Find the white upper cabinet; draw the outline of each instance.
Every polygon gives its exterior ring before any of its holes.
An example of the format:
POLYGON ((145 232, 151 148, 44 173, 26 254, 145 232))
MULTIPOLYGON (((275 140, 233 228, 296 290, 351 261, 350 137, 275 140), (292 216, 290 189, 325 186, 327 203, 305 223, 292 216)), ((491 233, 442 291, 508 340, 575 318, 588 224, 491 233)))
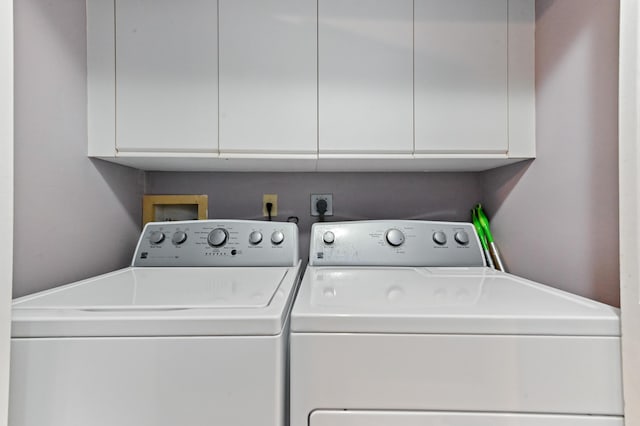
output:
POLYGON ((304 171, 480 171, 535 157, 535 0, 87 0, 88 134, 89 155, 147 170, 304 171))
POLYGON ((413 150, 413 0, 318 0, 318 52, 319 154, 375 154, 386 153, 411 154, 413 150))
POLYGON ((494 153, 506 154, 508 150, 508 0, 415 0, 415 153, 494 153))
POLYGON ((117 151, 155 152, 218 152, 218 97, 217 0, 115 0, 116 142, 117 151))
POLYGON ((219 0, 219 64, 220 154, 233 153, 317 154, 317 4, 316 0, 219 0))

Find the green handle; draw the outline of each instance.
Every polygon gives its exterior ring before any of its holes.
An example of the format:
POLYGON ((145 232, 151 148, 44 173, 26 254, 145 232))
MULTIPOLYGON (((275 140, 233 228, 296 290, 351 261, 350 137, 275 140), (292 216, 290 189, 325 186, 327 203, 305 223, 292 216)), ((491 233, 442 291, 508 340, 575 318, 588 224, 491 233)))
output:
POLYGON ((495 242, 491 233, 489 225, 489 221, 484 212, 482 208, 481 204, 477 204, 475 208, 476 215, 479 223, 482 228, 485 235, 489 244, 495 242))
POLYGON ((485 251, 488 250, 488 245, 484 230, 479 221, 476 210, 472 208, 471 212, 472 216, 472 220, 474 227, 475 227, 480 240, 482 247, 485 251))

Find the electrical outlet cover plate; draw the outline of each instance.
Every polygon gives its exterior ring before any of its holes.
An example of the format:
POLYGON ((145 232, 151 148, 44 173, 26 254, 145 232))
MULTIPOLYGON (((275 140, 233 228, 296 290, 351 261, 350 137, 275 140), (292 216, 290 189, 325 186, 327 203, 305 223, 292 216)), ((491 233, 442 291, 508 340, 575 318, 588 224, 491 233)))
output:
POLYGON ((321 216, 317 210, 316 205, 318 200, 324 199, 327 203, 327 210, 323 216, 333 216, 333 209, 332 194, 311 194, 311 216, 321 216))
POLYGON ((263 205, 262 213, 263 211, 263 217, 268 217, 268 213, 266 208, 266 204, 270 202, 272 203, 272 215, 270 216, 274 217, 278 215, 278 198, 277 194, 263 194, 263 202, 262 207, 263 205))

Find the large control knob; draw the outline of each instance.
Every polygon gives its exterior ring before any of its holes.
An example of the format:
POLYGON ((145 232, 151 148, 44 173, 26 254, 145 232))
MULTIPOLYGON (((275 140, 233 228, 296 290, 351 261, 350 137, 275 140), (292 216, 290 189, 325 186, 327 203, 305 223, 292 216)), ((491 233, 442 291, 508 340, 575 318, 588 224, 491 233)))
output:
POLYGON ((177 231, 172 235, 172 240, 173 244, 178 245, 183 244, 187 239, 187 235, 185 232, 181 231, 177 231))
POLYGON ((323 234, 323 239, 324 243, 329 244, 333 244, 335 240, 335 236, 333 232, 329 231, 328 231, 323 234))
POLYGON ((271 241, 274 245, 278 245, 282 243, 284 241, 285 237, 283 232, 279 231, 274 231, 271 236, 271 241))
POLYGON ((469 237, 466 231, 460 231, 455 233, 454 237, 455 241, 461 245, 468 245, 469 243, 469 237))
POLYGON ((445 245, 447 241, 447 238, 445 233, 441 231, 438 231, 434 233, 432 237, 434 242, 439 245, 445 245))
POLYGON ((159 244, 163 242, 165 238, 165 236, 163 232, 159 231, 153 231, 149 239, 151 244, 159 244))
POLYGON ((405 240, 405 236, 404 235, 400 230, 396 229, 391 229, 386 232, 385 238, 386 236, 386 241, 392 246, 396 247, 401 245, 403 244, 405 240))
POLYGON ((250 233, 249 237, 249 241, 251 245, 255 245, 259 244, 262 240, 263 239, 263 235, 258 231, 254 231, 250 233))
POLYGON ((207 240, 210 245, 214 247, 220 247, 224 245, 227 241, 228 237, 228 233, 225 229, 221 228, 216 228, 209 233, 207 240))

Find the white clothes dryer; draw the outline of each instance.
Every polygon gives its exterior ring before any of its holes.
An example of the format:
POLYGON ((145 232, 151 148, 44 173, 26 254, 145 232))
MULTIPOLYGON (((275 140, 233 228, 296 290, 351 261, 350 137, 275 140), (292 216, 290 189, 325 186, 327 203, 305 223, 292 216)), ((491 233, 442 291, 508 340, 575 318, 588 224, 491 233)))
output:
POLYGON ((487 267, 474 226, 465 223, 410 221, 366 221, 316 224, 312 228, 309 263, 291 313, 291 426, 622 426, 622 400, 619 316, 618 309, 487 267))
POLYGON ((139 240, 131 267, 93 278, 17 299, 13 303, 11 355, 10 426, 204 426, 217 425, 240 426, 257 425, 284 426, 287 415, 287 351, 289 314, 301 270, 298 251, 298 232, 295 224, 257 221, 207 220, 147 224, 139 240))

